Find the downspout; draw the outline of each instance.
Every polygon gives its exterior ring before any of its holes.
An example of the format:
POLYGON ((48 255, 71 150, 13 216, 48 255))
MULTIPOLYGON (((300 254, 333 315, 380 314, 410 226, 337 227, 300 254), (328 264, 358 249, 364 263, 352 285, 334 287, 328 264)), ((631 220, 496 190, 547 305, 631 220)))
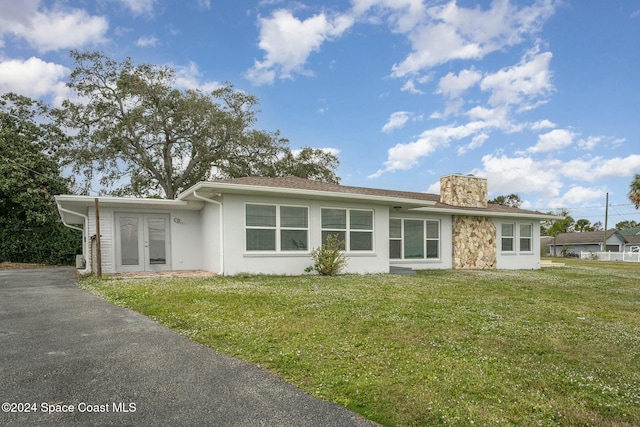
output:
POLYGON ((224 274, 224 233, 223 210, 223 204, 219 201, 207 198, 197 194, 197 190, 192 193, 195 198, 200 200, 218 205, 220 209, 219 219, 220 239, 220 249, 219 247, 220 255, 220 271, 218 272, 219 276, 224 274))
POLYGON ((85 227, 81 228, 67 223, 64 218, 64 215, 60 215, 63 225, 69 228, 82 231, 83 235, 83 255, 85 258, 86 265, 84 270, 81 271, 80 274, 86 274, 91 272, 91 259, 87 256, 87 252, 86 248, 88 244, 88 226, 89 220, 88 215, 73 211, 63 208, 59 205, 57 205, 59 212, 80 216, 84 218, 84 223, 85 227))

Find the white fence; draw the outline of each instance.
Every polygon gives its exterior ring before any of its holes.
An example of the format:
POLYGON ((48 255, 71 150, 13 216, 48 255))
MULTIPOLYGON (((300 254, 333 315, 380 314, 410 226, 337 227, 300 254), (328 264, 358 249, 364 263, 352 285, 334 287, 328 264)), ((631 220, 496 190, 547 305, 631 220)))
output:
POLYGON ((605 261, 615 261, 636 262, 640 262, 640 253, 636 252, 590 252, 580 251, 580 259, 591 259, 605 261))

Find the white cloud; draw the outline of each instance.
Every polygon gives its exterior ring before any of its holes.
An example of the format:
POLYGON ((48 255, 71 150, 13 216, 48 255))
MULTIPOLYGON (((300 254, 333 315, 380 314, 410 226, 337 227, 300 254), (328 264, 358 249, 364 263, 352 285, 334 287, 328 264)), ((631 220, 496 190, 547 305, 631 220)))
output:
POLYGON ((516 65, 511 67, 506 67, 495 73, 488 75, 482 79, 480 86, 482 90, 491 92, 489 102, 492 106, 521 104, 549 94, 553 88, 551 82, 550 61, 552 57, 551 52, 537 53, 531 52, 516 65))
POLYGON ((565 129, 555 129, 547 133, 539 135, 537 144, 527 149, 528 152, 535 153, 547 152, 562 149, 572 144, 576 134, 565 129))
POLYGON ((142 36, 137 40, 136 45, 139 47, 156 47, 159 43, 159 39, 153 36, 142 36))
POLYGON ((458 155, 462 155, 469 151, 482 147, 489 138, 489 134, 483 133, 473 137, 472 141, 468 144, 463 146, 458 149, 458 155))
POLYGON ((556 124, 546 119, 540 121, 538 121, 531 124, 530 127, 533 130, 538 130, 551 129, 556 127, 556 124))
POLYGON ((375 23, 386 18, 394 32, 403 33, 409 32, 424 20, 426 9, 423 0, 352 0, 354 13, 361 18, 364 14, 367 21, 375 23))
POLYGON ((556 208, 570 206, 578 206, 583 203, 595 200, 602 200, 605 196, 607 192, 606 188, 602 187, 586 187, 579 185, 577 185, 572 187, 559 198, 551 200, 547 203, 552 207, 556 208))
POLYGON ((324 42, 336 38, 353 25, 353 18, 347 15, 328 16, 324 12, 303 20, 299 20, 288 10, 281 9, 274 12, 270 18, 260 18, 260 38, 259 47, 266 53, 263 61, 255 61, 254 66, 245 73, 246 77, 255 84, 272 83, 276 76, 282 79, 292 78, 294 74, 311 74, 303 67, 312 52, 319 50, 324 42))
POLYGON ((52 96, 54 100, 54 105, 60 105, 61 99, 67 96, 68 90, 63 79, 69 74, 70 70, 62 65, 44 61, 36 57, 32 57, 26 60, 13 59, 0 62, 0 92, 15 92, 33 98, 39 98, 47 96, 52 96))
POLYGON ((416 87, 416 85, 413 79, 408 79, 402 87, 400 91, 404 91, 409 92, 415 94, 424 94, 424 92, 416 87))
POLYGON ((521 193, 541 193, 543 197, 549 198, 558 197, 563 186, 558 176, 558 170, 561 166, 560 162, 552 161, 538 161, 531 157, 516 157, 485 155, 482 159, 483 168, 474 170, 470 173, 475 175, 482 176, 487 178, 492 192, 500 194, 521 193))
POLYGON ((153 13, 156 0, 119 0, 123 5, 137 15, 150 15, 153 13))
POLYGON ((440 79, 436 93, 443 94, 448 97, 459 97, 464 92, 479 82, 482 78, 482 73, 473 69, 466 69, 461 71, 456 75, 450 72, 444 77, 440 79))
POLYGON ((408 122, 412 115, 410 112, 402 111, 398 111, 400 112, 395 112, 390 115, 389 119, 386 124, 382 128, 382 132, 390 132, 397 129, 401 128, 408 122))
POLYGON ((197 4, 200 9, 207 10, 211 10, 211 0, 197 0, 197 4))
POLYGON ((396 145, 388 150, 388 159, 384 164, 384 168, 380 169, 375 173, 369 176, 369 178, 375 178, 380 176, 385 173, 397 170, 408 170, 415 166, 421 158, 429 155, 438 149, 449 146, 452 141, 460 140, 481 132, 492 127, 489 123, 482 121, 475 121, 459 126, 443 126, 427 130, 420 135, 416 141, 408 143, 400 143, 396 145))
MULTIPOLYGON (((513 5, 507 0, 494 0, 489 10, 482 10, 478 7, 471 9, 459 7, 454 0, 446 3, 428 8, 425 13, 426 19, 413 25, 396 26, 396 31, 407 34, 411 43, 412 51, 402 62, 393 66, 391 74, 395 77, 404 77, 455 59, 480 59, 489 53, 522 42, 525 35, 533 34, 539 31, 542 25, 555 11, 555 1, 550 0, 537 2, 532 5, 519 8, 513 5)), ((406 7, 407 1, 364 1, 397 10, 404 10, 413 22, 423 16, 406 7)))
POLYGON ((553 159, 540 160, 530 156, 523 156, 511 157, 504 155, 485 155, 482 159, 482 168, 472 169, 471 174, 487 178, 492 193, 501 194, 517 193, 521 195, 526 194, 537 194, 544 206, 555 208, 566 206, 576 206, 589 201, 601 199, 607 191, 603 185, 588 187, 585 183, 593 182, 597 183, 604 179, 611 177, 629 177, 640 171, 640 155, 631 155, 624 158, 605 159, 601 157, 564 161, 553 159), (567 183, 571 184, 568 190, 564 190, 567 183))
POLYGON ((79 9, 65 8, 57 3, 50 9, 41 8, 40 1, 32 0, 21 2, 0 2, 0 37, 8 33, 25 40, 35 49, 41 52, 63 49, 75 48, 89 44, 97 44, 105 41, 105 35, 108 28, 108 22, 106 18, 99 16, 91 16, 86 11, 79 9))
POLYGON ((176 71, 177 76, 176 81, 176 85, 181 88, 188 89, 197 89, 206 92, 210 92, 219 88, 222 86, 219 82, 213 81, 201 81, 202 75, 196 63, 190 61, 189 64, 185 66, 172 66, 176 71))
POLYGON ((582 139, 578 141, 578 145, 579 147, 587 150, 591 150, 595 148, 599 143, 603 141, 604 138, 600 136, 589 136, 588 138, 582 139))
POLYGON ((640 173, 640 155, 634 154, 624 158, 618 157, 610 159, 605 159, 601 157, 595 157, 587 160, 581 159, 577 159, 566 162, 561 170, 557 171, 564 176, 579 181, 594 182, 604 178, 632 176, 637 173, 640 173))

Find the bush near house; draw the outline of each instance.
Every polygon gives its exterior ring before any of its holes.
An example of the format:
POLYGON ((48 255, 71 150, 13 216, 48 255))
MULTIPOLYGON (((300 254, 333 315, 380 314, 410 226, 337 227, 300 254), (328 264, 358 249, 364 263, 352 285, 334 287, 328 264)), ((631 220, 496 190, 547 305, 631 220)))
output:
POLYGON ((640 426, 640 300, 639 265, 635 263, 608 263, 567 259, 565 267, 530 271, 487 270, 421 271, 415 276, 370 275, 310 276, 293 277, 267 276, 87 280, 84 285, 120 305, 131 307, 207 346, 262 366, 319 398, 334 401, 384 425, 521 426, 640 426))

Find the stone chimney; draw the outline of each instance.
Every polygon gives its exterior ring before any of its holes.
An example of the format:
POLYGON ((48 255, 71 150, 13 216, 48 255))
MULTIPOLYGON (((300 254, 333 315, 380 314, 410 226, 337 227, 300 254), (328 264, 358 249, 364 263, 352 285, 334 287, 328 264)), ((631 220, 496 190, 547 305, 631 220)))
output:
POLYGON ((452 174, 440 178, 440 203, 461 207, 487 208, 488 204, 488 192, 487 179, 470 175, 452 174))

